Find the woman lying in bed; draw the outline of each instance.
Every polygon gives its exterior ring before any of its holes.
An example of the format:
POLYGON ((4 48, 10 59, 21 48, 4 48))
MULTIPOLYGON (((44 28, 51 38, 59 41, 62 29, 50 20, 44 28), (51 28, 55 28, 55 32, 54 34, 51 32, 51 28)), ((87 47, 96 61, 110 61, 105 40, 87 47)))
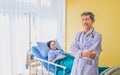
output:
POLYGON ((56 42, 52 40, 53 41, 49 41, 47 44, 50 49, 50 51, 48 53, 48 61, 53 62, 54 62, 59 59, 61 58, 65 58, 65 54, 64 56, 65 52, 61 49, 57 49, 56 44, 56 42))
MULTIPOLYGON (((47 44, 50 49, 50 51, 48 53, 48 61, 53 62, 55 63, 66 67, 65 71, 65 75, 70 75, 72 66, 73 65, 74 57, 69 54, 65 53, 62 49, 57 49, 55 41, 49 41, 47 44)), ((57 68, 55 72, 56 72, 56 75, 63 75, 63 69, 59 68, 57 68)))

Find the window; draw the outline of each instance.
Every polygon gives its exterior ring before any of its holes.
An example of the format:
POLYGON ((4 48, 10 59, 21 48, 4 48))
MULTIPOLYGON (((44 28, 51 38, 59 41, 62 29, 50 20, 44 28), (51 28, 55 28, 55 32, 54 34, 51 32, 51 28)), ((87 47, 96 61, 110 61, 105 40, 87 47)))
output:
POLYGON ((26 54, 27 50, 29 50, 29 39, 31 36, 31 41, 33 45, 36 41, 46 41, 57 38, 64 50, 65 46, 65 0, 0 0, 0 42, 0 58, 1 62, 0 63, 0 75, 17 75, 22 73, 23 75, 25 72, 26 54), (30 30, 32 31, 29 31, 30 30))

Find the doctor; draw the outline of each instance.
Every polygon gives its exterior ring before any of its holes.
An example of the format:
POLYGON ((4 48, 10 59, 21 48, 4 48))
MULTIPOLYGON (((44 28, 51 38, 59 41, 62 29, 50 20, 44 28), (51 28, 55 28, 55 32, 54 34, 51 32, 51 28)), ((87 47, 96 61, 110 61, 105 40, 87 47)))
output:
POLYGON ((74 41, 71 46, 71 52, 76 55, 76 58, 75 58, 71 73, 71 75, 97 75, 99 74, 98 69, 98 61, 100 53, 102 49, 101 48, 101 43, 102 39, 101 34, 95 31, 93 27, 93 24, 95 20, 94 19, 94 14, 91 12, 85 12, 81 14, 82 25, 84 30, 80 32, 78 32, 76 36, 74 41))

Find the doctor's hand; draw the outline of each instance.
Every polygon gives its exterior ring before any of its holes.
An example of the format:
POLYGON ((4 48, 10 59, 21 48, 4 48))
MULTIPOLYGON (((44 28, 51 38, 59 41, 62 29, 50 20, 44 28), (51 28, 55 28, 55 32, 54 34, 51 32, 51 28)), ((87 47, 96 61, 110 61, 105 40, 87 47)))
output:
POLYGON ((97 56, 96 55, 93 50, 89 50, 89 51, 82 52, 82 56, 85 57, 92 59, 93 59, 97 56))

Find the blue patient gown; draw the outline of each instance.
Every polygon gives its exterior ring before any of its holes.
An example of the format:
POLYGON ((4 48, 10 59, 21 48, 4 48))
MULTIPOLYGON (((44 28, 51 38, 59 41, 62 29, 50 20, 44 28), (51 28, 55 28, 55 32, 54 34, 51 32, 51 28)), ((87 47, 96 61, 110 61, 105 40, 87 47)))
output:
POLYGON ((76 55, 76 58, 75 58, 71 73, 71 75, 96 75, 100 74, 98 72, 98 61, 101 50, 101 41, 102 39, 101 34, 93 30, 95 29, 91 28, 85 35, 84 32, 85 31, 78 32, 76 36, 74 41, 71 46, 71 52, 76 55), (86 51, 88 50, 95 50, 93 51, 97 54, 96 55, 95 59, 92 59, 84 57, 81 56, 81 52, 86 51))
POLYGON ((59 50, 50 50, 48 53, 48 61, 54 60, 55 59, 59 56, 63 55, 64 53, 65 52, 61 49, 57 49, 59 50))

